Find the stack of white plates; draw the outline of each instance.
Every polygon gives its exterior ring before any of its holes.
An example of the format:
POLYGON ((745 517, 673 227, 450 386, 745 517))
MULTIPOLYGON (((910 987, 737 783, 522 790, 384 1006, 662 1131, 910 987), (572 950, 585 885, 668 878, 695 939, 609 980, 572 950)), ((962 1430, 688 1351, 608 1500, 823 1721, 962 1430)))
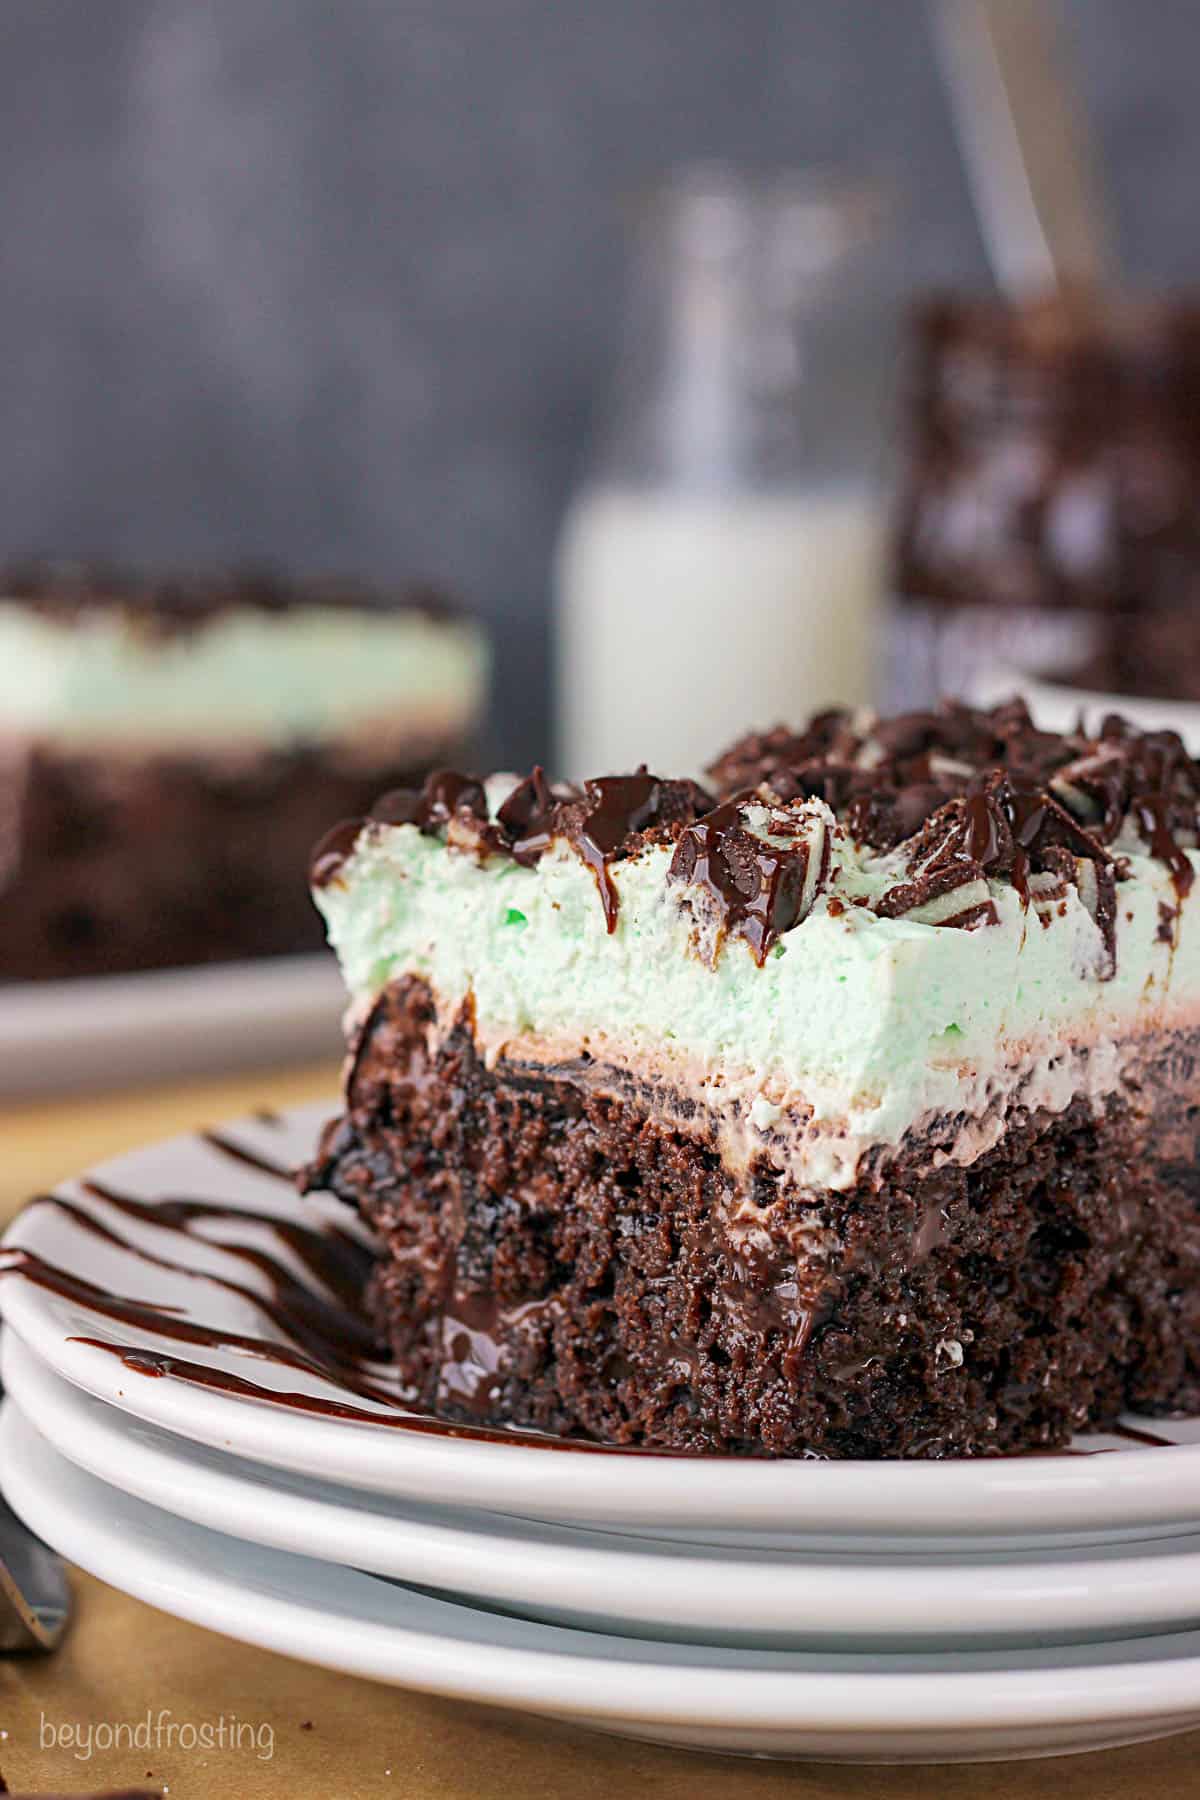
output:
POLYGON ((1045 1754, 1136 1741, 1200 1725, 1200 1423, 1130 1421, 1127 1433, 1078 1445, 1083 1454, 943 1463, 760 1462, 612 1453, 557 1442, 447 1434, 370 1396, 388 1385, 388 1370, 368 1365, 353 1375, 298 1349, 284 1331, 303 1288, 320 1294, 327 1249, 354 1255, 346 1213, 330 1200, 298 1201, 278 1172, 305 1156, 324 1107, 150 1148, 102 1167, 21 1215, 0 1253, 5 1408, 0 1426, 0 1479, 9 1502, 56 1549, 109 1582, 161 1608, 246 1641, 380 1680, 500 1704, 660 1742, 758 1754, 864 1760, 950 1760, 1045 1754))

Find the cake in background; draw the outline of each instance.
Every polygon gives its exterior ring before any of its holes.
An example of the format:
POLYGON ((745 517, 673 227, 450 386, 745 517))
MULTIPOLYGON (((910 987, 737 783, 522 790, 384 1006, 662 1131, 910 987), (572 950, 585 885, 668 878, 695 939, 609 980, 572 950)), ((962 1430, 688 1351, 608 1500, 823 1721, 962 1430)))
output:
POLYGON ((1018 308, 998 300, 946 299, 927 303, 915 318, 894 561, 888 698, 895 705, 926 705, 945 692, 989 701, 1028 679, 1051 684, 1034 688, 1042 714, 1063 725, 1079 710, 1075 695, 1088 695, 1099 713, 1112 695, 1132 702, 1121 708, 1150 727, 1169 722, 1165 711, 1142 714, 1137 698, 1177 703, 1170 723, 1188 725, 1177 704, 1200 702, 1200 301, 1100 300, 1074 294, 1018 308))
POLYGON ((0 573, 0 902, 4 909, 0 979, 23 981, 187 965, 320 948, 322 938, 302 876, 313 841, 339 816, 364 809, 383 786, 420 779, 431 765, 469 754, 487 687, 488 649, 479 627, 430 591, 386 593, 346 583, 297 583, 264 573, 153 580, 94 566, 35 564, 0 573))

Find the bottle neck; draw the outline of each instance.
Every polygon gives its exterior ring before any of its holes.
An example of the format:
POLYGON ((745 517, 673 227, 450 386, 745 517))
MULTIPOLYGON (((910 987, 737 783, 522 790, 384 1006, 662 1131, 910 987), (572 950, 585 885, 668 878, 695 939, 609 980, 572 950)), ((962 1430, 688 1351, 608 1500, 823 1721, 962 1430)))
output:
POLYGON ((867 482, 880 409, 863 402, 876 380, 879 332, 874 322, 875 357, 855 326, 862 308, 847 307, 847 285, 864 242, 860 219, 845 196, 806 193, 802 206, 791 193, 730 182, 723 186, 686 185, 665 195, 645 220, 633 260, 629 303, 614 397, 592 476, 602 486, 673 488, 711 494, 867 482))

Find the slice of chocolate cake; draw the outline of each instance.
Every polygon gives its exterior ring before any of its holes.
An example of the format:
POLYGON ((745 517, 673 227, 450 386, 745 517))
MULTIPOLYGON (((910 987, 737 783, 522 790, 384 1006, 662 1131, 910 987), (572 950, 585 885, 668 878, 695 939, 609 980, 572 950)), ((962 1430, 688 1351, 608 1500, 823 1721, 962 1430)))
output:
POLYGON ((422 777, 431 765, 468 752, 486 687, 486 649, 479 629, 424 591, 391 597, 350 587, 297 586, 262 577, 150 582, 93 568, 41 566, 0 574, 0 896, 6 923, 0 942, 0 981, 107 973, 319 948, 320 934, 299 870, 314 838, 337 816, 366 807, 382 785, 422 777))
POLYGON ((304 1179, 356 1205, 380 1236, 372 1303, 403 1375, 440 1415, 581 1433, 623 1444, 775 1455, 942 1456, 1053 1445, 1124 1410, 1200 1409, 1200 1070, 1200 930, 1195 883, 1200 772, 1172 733, 1139 734, 1110 719, 1097 739, 1042 733, 1017 703, 987 713, 958 708, 886 721, 827 713, 803 732, 745 739, 713 767, 714 795, 642 772, 570 789, 442 775, 332 833, 314 860, 314 889, 354 1001, 344 1107, 304 1179))

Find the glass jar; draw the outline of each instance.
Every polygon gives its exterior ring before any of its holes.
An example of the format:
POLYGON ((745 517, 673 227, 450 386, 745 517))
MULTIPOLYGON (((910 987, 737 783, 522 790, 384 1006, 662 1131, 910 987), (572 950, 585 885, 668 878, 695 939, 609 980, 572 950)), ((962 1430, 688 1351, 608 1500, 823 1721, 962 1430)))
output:
POLYGON ((1059 300, 1017 311, 998 302, 951 299, 926 304, 915 318, 905 455, 894 549, 888 697, 895 706, 926 705, 942 693, 989 701, 1034 676, 1082 690, 1200 699, 1200 305, 1059 300))
POLYGON ((819 704, 865 701, 872 689, 885 524, 877 451, 888 351, 884 307, 870 264, 879 210, 868 192, 822 176, 753 181, 723 170, 683 173, 661 193, 643 217, 634 256, 629 309, 614 401, 592 472, 571 505, 561 533, 556 569, 559 768, 570 777, 593 775, 646 762, 665 773, 694 773, 727 741, 750 727, 797 719, 819 704))

